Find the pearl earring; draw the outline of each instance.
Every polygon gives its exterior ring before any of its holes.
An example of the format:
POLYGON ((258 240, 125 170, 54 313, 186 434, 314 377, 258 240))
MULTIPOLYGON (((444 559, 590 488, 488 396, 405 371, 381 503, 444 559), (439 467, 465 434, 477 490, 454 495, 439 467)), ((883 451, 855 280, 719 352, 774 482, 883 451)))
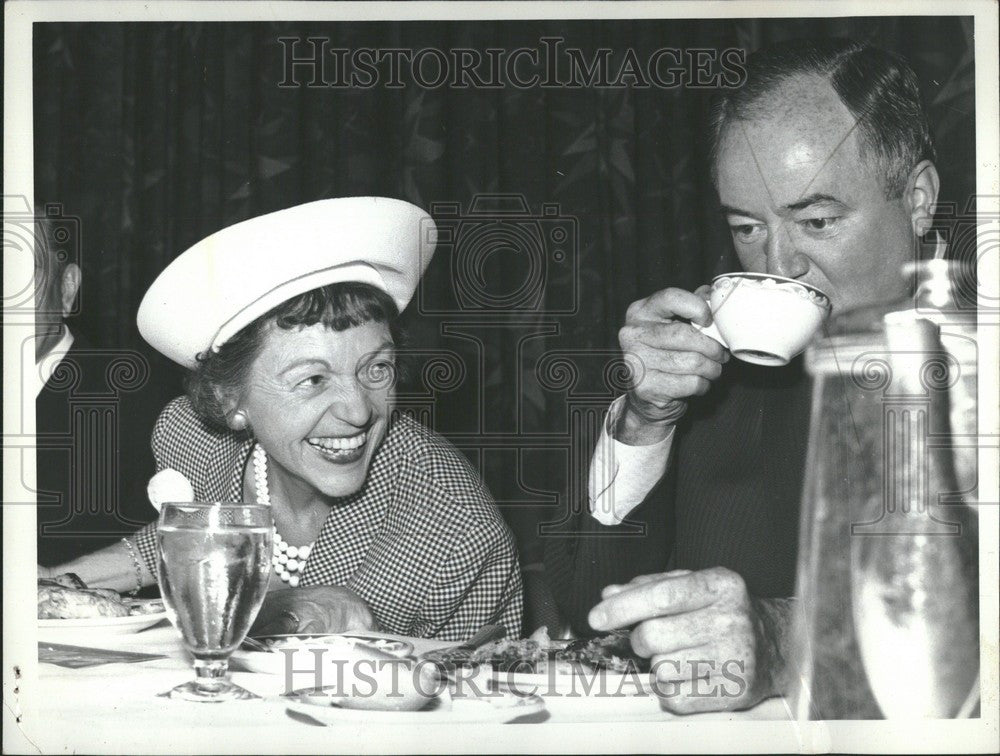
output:
POLYGON ((230 423, 232 429, 238 431, 243 431, 248 427, 249 421, 245 412, 241 410, 237 410, 231 418, 230 423))

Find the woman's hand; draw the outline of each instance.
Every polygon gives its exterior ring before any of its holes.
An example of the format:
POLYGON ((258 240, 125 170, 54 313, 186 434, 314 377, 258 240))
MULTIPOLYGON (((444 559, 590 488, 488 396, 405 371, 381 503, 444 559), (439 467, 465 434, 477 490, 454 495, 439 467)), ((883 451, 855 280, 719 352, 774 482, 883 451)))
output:
POLYGON ((338 632, 379 630, 378 624, 365 602, 350 589, 340 586, 311 586, 269 591, 251 631, 255 635, 338 632))

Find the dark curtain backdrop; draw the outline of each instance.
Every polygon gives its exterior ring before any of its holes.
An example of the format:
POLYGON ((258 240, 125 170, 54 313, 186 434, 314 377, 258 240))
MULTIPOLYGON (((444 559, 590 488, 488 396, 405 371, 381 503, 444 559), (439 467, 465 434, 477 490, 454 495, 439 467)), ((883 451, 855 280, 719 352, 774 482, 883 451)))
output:
MULTIPOLYGON (((282 36, 321 36, 339 48, 539 48, 541 36, 562 37, 567 48, 612 48, 615 62, 631 47, 643 61, 655 48, 755 48, 795 36, 836 35, 869 40, 905 55, 919 74, 940 151, 943 199, 964 205, 975 189, 972 22, 953 18, 873 18, 839 20, 386 23, 36 24, 34 28, 36 204, 60 203, 65 214, 80 217, 84 299, 74 325, 103 347, 139 349, 153 364, 152 394, 163 402, 182 391, 180 371, 144 345, 135 328, 134 315, 145 289, 170 260, 198 239, 233 222, 298 203, 342 195, 389 195, 424 206, 456 202, 466 214, 474 196, 499 193, 521 194, 535 217, 547 203, 578 224, 566 256, 550 260, 543 307, 486 316, 407 313, 412 344, 439 360, 421 379, 433 389, 428 420, 456 441, 480 467, 521 541, 525 562, 538 560, 537 523, 554 518, 582 494, 570 471, 585 469, 589 449, 563 443, 573 429, 568 405, 601 408, 616 392, 614 371, 606 369, 626 307, 634 300, 666 285, 692 288, 734 265, 707 176, 703 122, 709 89, 425 89, 412 85, 397 89, 282 88, 282 36)), ((428 273, 419 304, 428 311, 455 305, 450 255, 439 254, 428 273)), ((525 276, 522 259, 508 253, 488 260, 489 291, 514 291, 525 276)), ((428 392, 418 379, 407 396, 420 407, 428 392)))

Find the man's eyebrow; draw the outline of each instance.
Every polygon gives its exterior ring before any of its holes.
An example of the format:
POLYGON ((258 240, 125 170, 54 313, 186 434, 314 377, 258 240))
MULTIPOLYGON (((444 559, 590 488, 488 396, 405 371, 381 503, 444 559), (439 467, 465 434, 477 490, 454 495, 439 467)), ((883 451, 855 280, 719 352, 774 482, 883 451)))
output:
MULTIPOLYGON (((831 195, 822 193, 813 193, 785 206, 783 209, 787 211, 798 211, 817 204, 836 205, 847 207, 845 203, 839 199, 831 195)), ((754 213, 738 208, 726 205, 721 205, 719 209, 723 215, 729 215, 753 218, 757 217, 754 213)))
POLYGON ((752 218, 756 216, 751 212, 725 205, 721 205, 719 209, 723 215, 734 215, 748 217, 752 218))
POLYGON ((843 202, 837 198, 831 195, 820 193, 815 193, 806 196, 795 202, 785 206, 786 210, 796 211, 801 210, 816 204, 834 204, 844 206, 843 202))

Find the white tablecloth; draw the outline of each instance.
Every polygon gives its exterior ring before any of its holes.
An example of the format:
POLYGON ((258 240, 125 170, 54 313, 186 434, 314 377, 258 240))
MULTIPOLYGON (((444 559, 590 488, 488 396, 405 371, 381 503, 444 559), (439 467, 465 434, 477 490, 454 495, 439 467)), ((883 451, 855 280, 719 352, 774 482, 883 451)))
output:
MULTIPOLYGON (((318 752, 391 749, 435 751, 434 742, 441 744, 441 726, 427 727, 426 739, 422 738, 418 715, 414 715, 415 735, 348 722, 331 727, 310 725, 289 716, 285 699, 279 697, 284 691, 283 677, 234 670, 231 676, 236 683, 262 696, 262 700, 217 704, 190 703, 162 698, 157 695, 194 677, 192 669, 174 628, 167 622, 137 634, 111 637, 95 633, 77 636, 39 634, 39 641, 162 654, 167 658, 134 663, 118 663, 73 669, 46 663, 39 664, 39 683, 42 703, 38 716, 45 725, 37 745, 44 752, 98 752, 119 753, 152 752, 318 752)), ((657 698, 545 697, 547 712, 532 718, 533 727, 554 727, 564 724, 606 722, 619 728, 628 722, 660 722, 679 719, 662 709, 657 698)), ((782 699, 771 699, 746 712, 701 714, 679 718, 685 721, 783 720, 791 725, 788 708, 782 699)), ((417 653, 450 644, 409 638, 417 653)), ((454 736, 467 729, 468 725, 455 725, 454 736)))

